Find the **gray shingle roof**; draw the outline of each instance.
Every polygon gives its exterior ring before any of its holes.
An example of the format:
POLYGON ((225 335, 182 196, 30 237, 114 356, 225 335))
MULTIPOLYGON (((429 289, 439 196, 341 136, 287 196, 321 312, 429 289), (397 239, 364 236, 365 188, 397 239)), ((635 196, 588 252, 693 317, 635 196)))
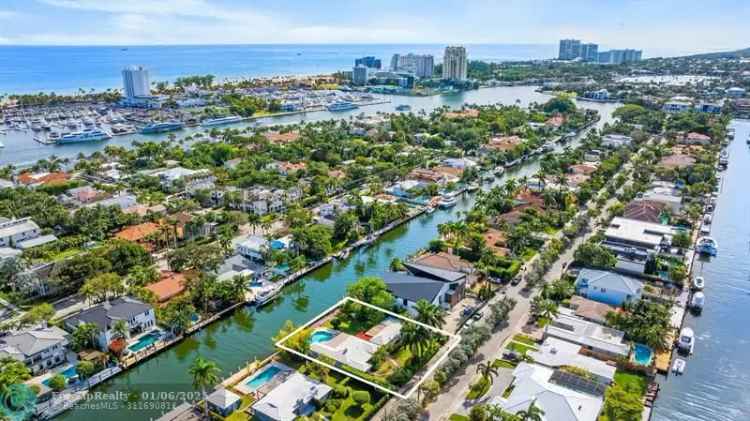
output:
POLYGON ((70 326, 75 326, 81 323, 93 323, 97 325, 101 331, 108 329, 115 320, 127 320, 137 315, 144 313, 149 310, 151 306, 135 299, 128 297, 123 297, 113 300, 108 303, 103 303, 75 315, 66 320, 66 324, 70 326))
POLYGON ((448 282, 458 282, 466 277, 466 273, 452 271, 414 263, 408 262, 403 264, 407 269, 413 273, 426 276, 433 279, 448 282))
POLYGON ((382 276, 389 290, 398 298, 406 299, 413 302, 423 299, 432 302, 438 295, 445 285, 445 283, 427 278, 419 277, 403 273, 395 272, 387 272, 382 276))

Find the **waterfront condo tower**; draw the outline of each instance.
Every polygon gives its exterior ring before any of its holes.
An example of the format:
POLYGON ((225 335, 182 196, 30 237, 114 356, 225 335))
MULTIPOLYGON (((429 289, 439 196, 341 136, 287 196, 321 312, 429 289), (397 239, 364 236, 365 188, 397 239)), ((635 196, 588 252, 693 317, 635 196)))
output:
POLYGON ((146 97, 150 97, 150 90, 149 73, 147 69, 142 66, 130 66, 125 68, 122 72, 124 93, 125 97, 129 99, 146 97))
POLYGON ((442 75, 442 79, 463 81, 467 79, 467 55, 465 47, 461 46, 448 46, 445 50, 443 62, 442 75))

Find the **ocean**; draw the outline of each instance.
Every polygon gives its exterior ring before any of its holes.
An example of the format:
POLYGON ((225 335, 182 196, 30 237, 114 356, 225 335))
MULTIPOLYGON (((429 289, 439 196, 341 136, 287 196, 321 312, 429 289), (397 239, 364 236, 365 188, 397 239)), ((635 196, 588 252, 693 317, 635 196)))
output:
MULTIPOLYGON (((381 59, 386 68, 393 53, 406 53, 433 54, 437 63, 441 62, 445 44, 368 44, 322 45, 306 44, 296 45, 279 45, 107 46, 0 46, 0 94, 50 92, 73 93, 79 90, 121 88, 121 71, 125 66, 134 64, 147 66, 151 73, 151 81, 172 81, 181 76, 201 74, 213 74, 219 79, 228 78, 319 74, 351 69, 355 58, 366 56, 374 56, 381 59)), ((493 62, 551 58, 557 54, 557 46, 552 44, 483 44, 466 46, 469 58, 493 62)))

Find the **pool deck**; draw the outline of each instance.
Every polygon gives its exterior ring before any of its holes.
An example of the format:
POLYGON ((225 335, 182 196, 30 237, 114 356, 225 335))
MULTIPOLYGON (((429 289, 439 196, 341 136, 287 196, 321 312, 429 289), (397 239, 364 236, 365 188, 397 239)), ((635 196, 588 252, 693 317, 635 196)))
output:
POLYGON ((272 361, 267 364, 257 367, 257 369, 248 375, 240 379, 233 387, 237 391, 244 395, 252 395, 257 397, 265 395, 284 381, 291 373, 295 372, 295 370, 282 363, 276 361, 272 361), (281 370, 256 389, 252 389, 247 383, 265 370, 275 366, 281 370))

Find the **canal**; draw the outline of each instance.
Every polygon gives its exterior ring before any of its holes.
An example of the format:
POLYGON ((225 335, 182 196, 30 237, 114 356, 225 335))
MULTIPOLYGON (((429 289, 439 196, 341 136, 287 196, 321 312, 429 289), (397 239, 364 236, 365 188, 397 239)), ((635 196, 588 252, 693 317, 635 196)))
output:
POLYGON ((662 388, 652 416, 652 420, 706 421, 733 421, 750 419, 750 361, 747 354, 750 349, 750 312, 746 310, 750 304, 750 260, 748 256, 750 249, 750 225, 746 224, 750 207, 750 198, 746 184, 750 178, 750 153, 745 142, 750 134, 750 121, 735 120, 732 124, 736 131, 736 140, 728 147, 730 163, 728 169, 722 173, 722 185, 713 219, 711 236, 718 240, 719 254, 713 258, 696 261, 693 276, 705 276, 706 307, 701 316, 688 315, 684 323, 695 331, 696 339, 694 354, 688 358, 685 373, 681 376, 670 376, 662 382, 662 388))
MULTIPOLYGON (((378 276, 387 270, 393 257, 404 258, 427 246, 430 240, 436 237, 438 224, 458 219, 461 213, 470 210, 473 204, 473 195, 464 194, 454 208, 423 215, 387 233, 368 249, 358 251, 342 262, 334 262, 315 271, 286 288, 277 300, 257 311, 251 307, 244 308, 215 323, 170 349, 93 389, 91 400, 83 402, 59 418, 64 420, 89 421, 127 421, 156 418, 168 409, 162 406, 161 401, 169 401, 170 391, 175 401, 181 401, 179 394, 193 390, 188 368, 198 354, 219 364, 224 378, 252 359, 262 359, 273 352, 272 338, 287 319, 299 326, 339 300, 345 293, 347 285, 362 276, 378 276), (117 392, 126 392, 132 396, 133 402, 127 402, 113 395, 117 392)), ((475 91, 455 97, 406 98, 391 105, 413 101, 425 101, 421 107, 446 105, 459 106, 464 103, 497 103, 514 104, 517 98, 523 106, 532 101, 542 102, 550 98, 527 88, 498 88, 475 91)), ((507 173, 495 183, 502 183, 506 177, 532 175, 539 167, 535 158, 507 173)), ((611 120, 611 114, 617 104, 579 103, 584 107, 598 110, 602 116, 599 126, 611 120)), ((412 105, 414 112, 420 109, 412 105)))

